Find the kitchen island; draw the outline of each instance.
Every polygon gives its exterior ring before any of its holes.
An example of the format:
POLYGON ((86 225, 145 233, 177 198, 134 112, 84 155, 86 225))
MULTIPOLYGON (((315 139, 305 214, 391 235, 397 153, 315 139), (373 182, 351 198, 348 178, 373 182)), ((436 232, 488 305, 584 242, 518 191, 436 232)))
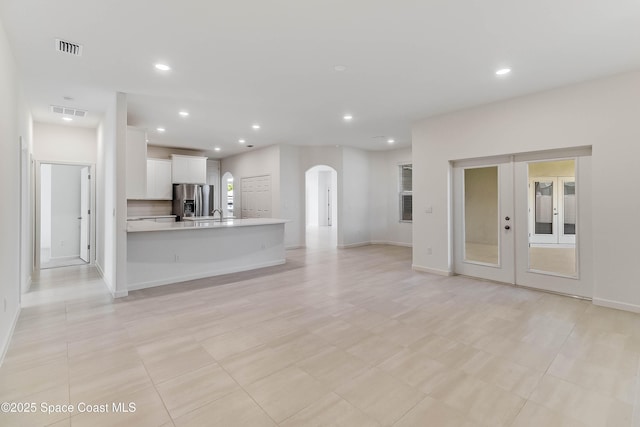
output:
POLYGON ((164 223, 151 221, 130 221, 127 226, 127 282, 129 291, 185 281, 277 265, 285 263, 284 234, 284 225, 287 220, 268 218, 189 221, 164 223))

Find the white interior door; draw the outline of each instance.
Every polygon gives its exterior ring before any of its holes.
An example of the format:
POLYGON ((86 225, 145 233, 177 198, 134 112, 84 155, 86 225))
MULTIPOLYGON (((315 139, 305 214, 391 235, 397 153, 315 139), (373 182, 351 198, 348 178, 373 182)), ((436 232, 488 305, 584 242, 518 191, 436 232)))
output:
POLYGON ((509 158, 504 158, 492 164, 486 164, 470 162, 461 162, 454 164, 453 173, 454 203, 454 268, 456 273, 476 277, 507 283, 515 283, 514 236, 515 221, 513 207, 513 168, 509 158))
POLYGON ((90 215, 90 178, 89 167, 83 167, 80 171, 80 217, 79 215, 80 223, 80 257, 84 262, 89 262, 90 258, 90 243, 89 239, 90 215))

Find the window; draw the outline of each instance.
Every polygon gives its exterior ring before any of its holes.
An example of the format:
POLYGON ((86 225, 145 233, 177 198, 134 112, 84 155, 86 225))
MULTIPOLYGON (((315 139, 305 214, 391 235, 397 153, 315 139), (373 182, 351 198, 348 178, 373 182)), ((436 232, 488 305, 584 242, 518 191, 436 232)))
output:
POLYGON ((412 222, 412 164, 404 164, 399 166, 400 175, 399 178, 399 192, 400 222, 412 222))

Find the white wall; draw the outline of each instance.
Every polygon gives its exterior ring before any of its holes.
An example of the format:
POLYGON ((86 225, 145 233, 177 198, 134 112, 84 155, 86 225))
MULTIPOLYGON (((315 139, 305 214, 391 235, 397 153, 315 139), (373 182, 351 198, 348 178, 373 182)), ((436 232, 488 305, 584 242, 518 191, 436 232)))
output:
POLYGON ((338 242, 339 247, 347 247, 370 243, 370 228, 369 224, 370 212, 369 200, 370 188, 370 170, 369 153, 363 150, 343 146, 342 181, 342 199, 339 203, 339 226, 342 230, 342 242, 338 242))
POLYGON ((103 120, 98 128, 97 161, 97 189, 96 214, 97 228, 96 247, 96 262, 105 282, 114 296, 119 297, 127 295, 126 279, 126 223, 127 209, 125 181, 126 177, 125 166, 126 138, 126 116, 127 112, 126 103, 126 95, 121 93, 114 93, 103 120))
POLYGON ((319 204, 318 197, 319 173, 318 166, 312 168, 305 173, 306 215, 306 226, 319 226, 319 204))
POLYGON ((80 222, 77 218, 80 214, 80 171, 83 166, 65 165, 56 164, 51 167, 50 203, 51 237, 51 258, 72 257, 80 257, 80 222))
POLYGON ((51 184, 52 170, 52 164, 42 164, 40 172, 40 243, 41 249, 51 249, 51 229, 52 221, 51 204, 52 188, 51 184))
MULTIPOLYGON (((0 199, 13 202, 17 209, 0 209, 0 273, 2 277, 0 281, 0 363, 7 349, 15 323, 19 314, 21 279, 21 266, 26 266, 27 259, 21 265, 20 254, 26 254, 29 234, 25 228, 27 225, 24 220, 20 222, 16 215, 26 204, 25 198, 27 189, 23 186, 21 199, 21 149, 30 146, 31 140, 30 126, 31 118, 20 90, 20 83, 13 56, 2 24, 0 21, 0 118, 0 186, 0 199), (23 148, 20 144, 21 136, 23 140, 23 148), (19 223, 24 230, 21 234, 19 223)), ((22 216, 27 216, 25 211, 22 216)))
POLYGON ((386 151, 370 152, 371 165, 370 172, 370 215, 371 238, 372 242, 408 246, 412 246, 412 222, 400 222, 399 192, 400 186, 400 178, 399 165, 412 163, 412 152, 410 147, 386 151))
POLYGON ((424 120, 413 127, 414 200, 413 259, 414 266, 447 273, 451 271, 450 214, 449 210, 450 184, 449 160, 583 146, 593 146, 592 168, 593 202, 594 302, 640 312, 640 287, 635 285, 640 229, 633 226, 640 211, 640 198, 630 194, 626 183, 640 182, 640 169, 637 164, 640 153, 640 123, 637 118, 640 107, 640 71, 625 74, 514 99, 424 120), (424 213, 428 206, 433 206, 433 214, 424 213), (427 247, 433 247, 433 254, 428 256, 427 247), (615 211, 615 221, 610 215, 615 211))
POLYGON ((46 123, 34 122, 33 131, 34 142, 33 145, 33 154, 34 158, 40 161, 74 163, 95 164, 97 160, 97 146, 96 129, 46 123))
POLYGON ((266 148, 250 151, 246 153, 233 156, 222 160, 220 167, 220 174, 223 175, 228 172, 232 174, 234 178, 234 214, 239 217, 241 210, 240 184, 243 178, 267 175, 271 175, 271 207, 273 217, 280 217, 281 213, 280 204, 280 150, 279 146, 271 146, 266 148))

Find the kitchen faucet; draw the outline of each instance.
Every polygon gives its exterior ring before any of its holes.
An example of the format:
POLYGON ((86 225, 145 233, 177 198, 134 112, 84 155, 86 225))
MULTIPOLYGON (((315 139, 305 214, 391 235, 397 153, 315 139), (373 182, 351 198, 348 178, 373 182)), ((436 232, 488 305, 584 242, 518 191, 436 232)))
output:
POLYGON ((223 213, 221 209, 220 209, 217 208, 212 211, 212 217, 215 217, 215 213, 219 211, 220 217, 221 220, 223 216, 223 213))

